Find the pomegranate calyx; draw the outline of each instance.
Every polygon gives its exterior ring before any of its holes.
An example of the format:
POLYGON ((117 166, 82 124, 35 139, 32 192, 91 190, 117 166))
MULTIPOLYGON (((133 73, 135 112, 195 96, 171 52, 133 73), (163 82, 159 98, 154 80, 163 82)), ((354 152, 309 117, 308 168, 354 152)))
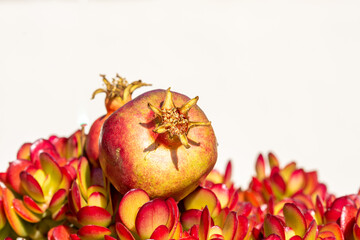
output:
POLYGON ((143 83, 141 80, 135 81, 129 84, 126 79, 122 77, 118 74, 116 74, 116 78, 113 78, 111 83, 107 80, 106 75, 99 75, 104 79, 102 79, 105 85, 105 88, 100 88, 95 90, 92 95, 93 100, 97 94, 102 93, 106 93, 105 104, 108 112, 112 112, 116 110, 132 99, 132 94, 134 90, 143 86, 151 86, 151 84, 143 83))
POLYGON ((182 145, 186 148, 190 148, 187 136, 188 133, 191 128, 199 126, 207 126, 211 125, 211 122, 194 122, 189 120, 188 113, 191 108, 197 104, 199 97, 195 97, 184 104, 180 107, 176 107, 173 101, 172 94, 169 87, 166 91, 165 99, 161 108, 156 107, 150 103, 148 103, 148 106, 159 118, 160 116, 161 122, 152 130, 156 133, 160 134, 168 132, 171 139, 176 135, 179 139, 182 145))

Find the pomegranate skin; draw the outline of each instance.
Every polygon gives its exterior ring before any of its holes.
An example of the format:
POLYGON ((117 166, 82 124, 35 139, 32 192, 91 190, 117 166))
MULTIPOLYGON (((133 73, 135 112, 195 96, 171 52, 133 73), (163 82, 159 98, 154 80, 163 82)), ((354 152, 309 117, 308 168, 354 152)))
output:
MULTIPOLYGON (((99 142, 100 154, 100 164, 105 174, 118 191, 123 194, 134 188, 140 188, 146 191, 151 198, 165 198, 172 197, 178 202, 196 188, 213 168, 217 159, 217 143, 212 126, 203 126, 191 128, 187 136, 191 147, 187 149, 181 143, 177 136, 170 138, 168 132, 159 134, 152 131, 161 120, 148 108, 148 103, 158 107, 164 102, 166 90, 154 90, 145 93, 132 100, 116 111, 104 122, 99 142)), ((201 109, 195 104, 188 113, 188 120, 198 122, 208 122, 207 118, 201 109)), ((172 91, 174 105, 179 107, 190 100, 187 96, 172 91)))
POLYGON ((107 112, 107 114, 95 120, 90 129, 86 139, 85 146, 85 151, 88 158, 94 167, 99 167, 99 142, 100 132, 103 124, 106 119, 115 111, 121 107, 126 103, 132 99, 132 94, 134 90, 143 86, 150 86, 150 84, 144 83, 141 80, 135 81, 129 84, 124 78, 117 74, 115 79, 110 83, 107 79, 105 75, 100 75, 103 79, 106 88, 102 88, 96 89, 93 93, 92 98, 93 100, 98 93, 106 93, 105 101, 105 105, 107 112))
POLYGON ((98 162, 99 155, 99 138, 102 126, 104 122, 110 115, 111 114, 107 114, 103 116, 102 116, 95 120, 90 129, 86 139, 85 145, 85 149, 87 157, 94 167, 99 167, 99 160, 98 162))

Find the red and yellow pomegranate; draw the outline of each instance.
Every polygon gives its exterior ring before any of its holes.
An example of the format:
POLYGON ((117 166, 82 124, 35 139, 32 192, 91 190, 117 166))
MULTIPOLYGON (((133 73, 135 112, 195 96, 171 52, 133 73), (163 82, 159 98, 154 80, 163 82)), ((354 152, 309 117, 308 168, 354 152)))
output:
POLYGON ((217 144, 214 132, 204 112, 196 105, 198 98, 190 99, 181 93, 171 92, 167 90, 155 90, 144 93, 126 104, 110 116, 104 123, 100 138, 100 164, 105 174, 116 188, 123 194, 134 188, 140 188, 146 191, 151 198, 159 197, 163 198, 172 197, 179 200, 186 196, 200 184, 215 165, 217 158, 217 144))
POLYGON ((85 147, 86 154, 89 160, 95 167, 99 167, 99 159, 98 161, 99 153, 99 137, 102 125, 107 118, 115 111, 126 103, 132 99, 132 94, 134 90, 140 87, 145 86, 149 86, 150 84, 143 83, 141 80, 135 81, 129 84, 126 79, 121 77, 117 74, 115 80, 114 78, 112 84, 106 79, 105 75, 100 75, 103 79, 104 84, 105 82, 106 89, 98 88, 100 89, 95 90, 92 96, 92 100, 99 93, 106 93, 105 101, 105 105, 107 110, 107 114, 102 116, 96 120, 95 120, 90 129, 86 140, 85 147))

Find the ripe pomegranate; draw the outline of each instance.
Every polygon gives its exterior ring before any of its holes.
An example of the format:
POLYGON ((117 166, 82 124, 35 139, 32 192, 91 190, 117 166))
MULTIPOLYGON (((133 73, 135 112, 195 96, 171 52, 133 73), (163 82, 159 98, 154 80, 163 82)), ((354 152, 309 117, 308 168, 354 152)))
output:
POLYGON ((106 96, 105 101, 105 105, 108 113, 95 120, 90 129, 86 140, 85 147, 85 151, 88 158, 94 167, 99 167, 99 159, 98 161, 99 153, 99 137, 101 128, 105 120, 115 111, 126 103, 132 99, 132 94, 134 90, 140 87, 145 86, 149 86, 150 84, 143 83, 141 80, 135 81, 129 84, 126 79, 121 77, 117 74, 115 79, 111 83, 107 80, 105 75, 100 75, 103 79, 104 84, 105 82, 106 89, 98 88, 100 89, 95 90, 92 96, 92 100, 99 93, 105 92, 106 96))
POLYGON ((217 144, 215 134, 204 112, 196 105, 198 97, 190 100, 187 96, 174 92, 170 92, 170 88, 166 90, 155 90, 144 93, 126 104, 111 115, 105 122, 102 129, 100 139, 100 164, 105 174, 118 191, 123 194, 134 188, 139 188, 145 190, 151 198, 159 197, 163 198, 172 197, 178 201, 195 189, 205 178, 215 165, 217 158, 217 144))

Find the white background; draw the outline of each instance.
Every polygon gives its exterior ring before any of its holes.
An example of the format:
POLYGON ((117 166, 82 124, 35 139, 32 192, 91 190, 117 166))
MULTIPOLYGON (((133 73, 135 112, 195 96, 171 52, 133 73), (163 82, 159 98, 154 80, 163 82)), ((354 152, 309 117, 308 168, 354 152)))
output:
POLYGON ((258 153, 275 152, 282 165, 294 160, 306 170, 318 170, 320 180, 327 183, 329 190, 337 194, 348 194, 357 192, 360 186, 360 5, 360 1, 332 0, 276 1, 243 0, 171 1, 165 0, 81 1, 15 1, 0 1, 0 170, 5 171, 9 161, 15 160, 17 150, 22 143, 51 135, 67 136, 79 128, 80 123, 85 122, 89 124, 105 112, 102 94, 91 102, 90 97, 94 89, 102 86, 100 72, 112 78, 117 72, 131 81, 140 79, 154 86, 135 91, 135 96, 150 89, 170 87, 191 97, 200 96, 198 104, 207 114, 215 129, 219 145, 218 169, 222 171, 228 159, 232 159, 234 167, 234 178, 237 185, 246 188, 254 172, 254 163, 258 153))

